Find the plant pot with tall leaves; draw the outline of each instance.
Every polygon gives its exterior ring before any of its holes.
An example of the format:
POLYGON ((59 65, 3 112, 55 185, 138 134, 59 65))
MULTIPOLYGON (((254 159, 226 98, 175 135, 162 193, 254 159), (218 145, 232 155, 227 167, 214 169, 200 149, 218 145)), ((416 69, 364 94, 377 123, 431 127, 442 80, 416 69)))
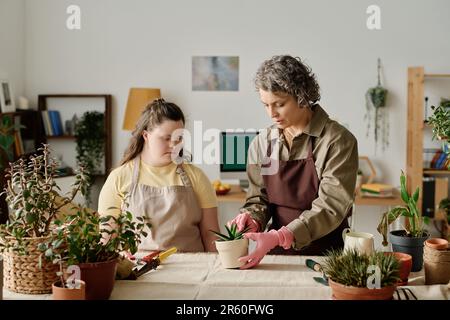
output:
POLYGON ((100 172, 105 153, 105 127, 104 114, 97 111, 89 111, 84 113, 81 119, 77 124, 75 129, 76 149, 77 154, 76 158, 78 165, 83 167, 88 178, 85 195, 87 205, 90 205, 91 201, 91 194, 90 192, 95 180, 95 175, 100 172))
POLYGON ((65 284, 67 279, 66 266, 77 266, 80 271, 80 279, 86 283, 86 300, 109 299, 114 286, 118 260, 123 252, 136 253, 142 237, 147 237, 146 228, 151 228, 150 223, 146 222, 144 217, 133 217, 132 213, 123 209, 128 206, 126 197, 123 197, 121 208, 110 208, 119 210, 119 215, 100 216, 97 212, 87 208, 82 208, 73 213, 69 214, 62 220, 54 221, 58 228, 55 228, 50 240, 41 245, 40 250, 45 252, 45 257, 60 265, 59 281, 65 284))
POLYGON ((417 204, 419 197, 420 188, 418 186, 412 195, 408 193, 406 183, 406 178, 402 170, 400 180, 401 188, 400 192, 402 200, 405 202, 405 205, 395 207, 389 211, 384 213, 381 221, 377 228, 378 232, 383 236, 383 245, 388 246, 387 235, 389 225, 402 216, 406 218, 408 223, 404 226, 403 230, 397 230, 391 231, 389 235, 393 251, 405 253, 411 255, 413 260, 412 271, 416 272, 421 270, 423 265, 423 248, 425 240, 429 238, 429 234, 424 228, 424 224, 428 222, 428 217, 423 217, 420 210, 418 209, 417 204))
POLYGON ((3 255, 4 263, 4 285, 6 289, 16 292, 34 294, 51 292, 52 284, 57 279, 56 274, 57 270, 56 266, 42 258, 42 253, 37 247, 48 239, 54 227, 54 223, 58 216, 82 188, 85 182, 85 177, 81 168, 71 189, 66 195, 60 196, 57 192, 59 188, 54 179, 57 174, 58 163, 52 156, 48 145, 44 144, 42 148, 38 149, 39 154, 33 155, 28 159, 21 159, 11 164, 7 171, 6 180, 7 184, 2 194, 6 194, 6 200, 10 210, 9 221, 5 224, 0 226, 0 251, 3 255))
POLYGON ((248 239, 244 238, 243 234, 248 231, 248 227, 241 231, 238 231, 236 224, 232 224, 229 228, 226 224, 227 235, 210 230, 219 238, 215 242, 222 265, 225 268, 239 268, 246 263, 238 261, 239 258, 248 254, 248 239))
POLYGON ((322 265, 323 271, 328 279, 329 284, 332 290, 332 295, 333 299, 342 300, 388 300, 392 299, 399 277, 399 262, 394 256, 385 254, 381 252, 375 252, 369 255, 359 253, 356 249, 344 251, 340 250, 333 250, 328 252, 322 265))

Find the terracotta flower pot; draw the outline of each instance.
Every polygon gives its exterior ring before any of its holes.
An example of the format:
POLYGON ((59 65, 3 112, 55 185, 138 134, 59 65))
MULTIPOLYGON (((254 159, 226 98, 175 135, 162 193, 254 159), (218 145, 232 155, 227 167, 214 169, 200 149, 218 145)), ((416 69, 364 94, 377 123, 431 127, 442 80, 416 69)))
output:
POLYGON ((329 279, 329 284, 332 290, 333 295, 333 299, 340 300, 392 300, 393 296, 396 286, 383 287, 379 289, 370 289, 366 287, 360 287, 346 286, 342 284, 332 281, 334 280, 329 279))
POLYGON ((399 261, 400 265, 399 275, 400 279, 401 279, 397 285, 401 286, 409 284, 408 283, 408 278, 412 268, 412 256, 408 254, 399 252, 386 252, 383 254, 388 255, 393 255, 399 261))
POLYGON ((429 247, 430 248, 438 250, 447 250, 449 242, 445 239, 437 238, 432 238, 425 241, 425 245, 429 247))
POLYGON ((225 268, 238 268, 245 264, 244 262, 241 262, 237 259, 248 254, 248 239, 243 239, 228 241, 217 241, 215 242, 222 265, 225 268))
POLYGON ((111 261, 92 263, 85 263, 79 264, 81 271, 81 278, 86 284, 86 300, 105 300, 109 298, 114 287, 116 271, 117 269, 117 259, 111 261))
POLYGON ((86 286, 84 281, 80 280, 76 280, 77 284, 78 285, 74 288, 63 288, 60 281, 57 282, 52 285, 53 300, 85 300, 85 288, 86 286))

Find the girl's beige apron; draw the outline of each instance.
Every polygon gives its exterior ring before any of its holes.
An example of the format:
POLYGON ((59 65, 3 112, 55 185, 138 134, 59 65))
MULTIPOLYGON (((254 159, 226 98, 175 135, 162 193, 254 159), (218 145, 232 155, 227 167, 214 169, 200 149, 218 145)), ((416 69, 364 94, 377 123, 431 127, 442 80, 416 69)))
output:
POLYGON ((175 246, 180 252, 194 252, 205 251, 201 238, 199 226, 202 216, 202 212, 198 202, 190 180, 183 168, 182 164, 178 165, 176 171, 179 175, 184 185, 178 186, 156 187, 140 184, 138 182, 140 166, 140 158, 139 156, 134 159, 132 182, 130 187, 129 210, 134 216, 144 216, 150 219, 152 225, 151 230, 147 237, 143 238, 138 250, 165 250, 175 246))

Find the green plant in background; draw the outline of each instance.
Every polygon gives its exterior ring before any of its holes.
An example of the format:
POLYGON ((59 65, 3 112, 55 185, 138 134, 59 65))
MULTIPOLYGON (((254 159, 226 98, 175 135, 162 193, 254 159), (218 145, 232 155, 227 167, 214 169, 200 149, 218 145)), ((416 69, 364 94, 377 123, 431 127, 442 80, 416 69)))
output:
POLYGON ((450 224, 450 198, 445 198, 443 199, 442 199, 439 205, 439 209, 444 210, 447 216, 448 224, 450 224))
MULTIPOLYGON (((433 139, 437 139, 443 141, 443 148, 447 155, 447 159, 450 159, 450 145, 449 141, 450 135, 450 100, 442 99, 440 104, 438 107, 432 106, 433 114, 427 119, 428 123, 432 126, 433 135, 433 139)), ((450 166, 448 166, 447 170, 450 170, 450 166)))
POLYGON ((323 271, 327 277, 336 282, 347 286, 360 287, 367 287, 368 278, 374 273, 368 272, 370 266, 378 266, 380 269, 381 282, 380 280, 381 287, 386 287, 394 285, 400 280, 399 275, 399 270, 400 266, 398 260, 392 255, 386 255, 382 252, 375 252, 369 255, 361 254, 356 250, 334 250, 328 251, 322 264, 323 271))
POLYGON ((370 132, 372 123, 373 122, 374 129, 375 151, 376 151, 378 142, 381 134, 382 144, 382 150, 384 151, 389 144, 389 125, 387 117, 387 112, 385 108, 388 90, 381 86, 380 75, 381 65, 381 61, 378 57, 378 65, 377 69, 378 81, 376 87, 369 88, 365 95, 366 99, 366 113, 364 118, 367 122, 367 132, 366 136, 369 137, 370 132))
POLYGON ((424 234, 424 223, 428 224, 428 217, 423 217, 420 210, 418 209, 417 204, 419 197, 420 189, 418 186, 412 195, 408 194, 406 183, 406 178, 402 170, 400 180, 401 186, 400 195, 405 204, 404 206, 397 206, 383 214, 381 221, 377 228, 378 232, 383 236, 383 245, 388 246, 387 238, 388 226, 401 216, 403 216, 408 219, 409 223, 406 227, 404 227, 407 236, 412 237, 422 237, 424 234))
POLYGON ((51 151, 48 144, 43 144, 43 147, 38 149, 41 153, 38 155, 32 155, 28 160, 22 159, 10 164, 10 166, 7 170, 6 181, 6 186, 2 194, 6 194, 6 200, 10 209, 10 215, 7 223, 0 226, 0 252, 8 248, 10 248, 21 253, 25 253, 26 242, 26 238, 31 237, 44 237, 50 235, 52 225, 63 207, 71 202, 86 183, 86 179, 82 167, 76 177, 71 190, 63 196, 58 195, 59 188, 54 179, 57 175, 58 162, 51 155, 51 151), (8 241, 9 236, 18 241, 8 241))
MULTIPOLYGON (((60 280, 63 285, 64 281, 63 271, 66 266, 87 263, 104 262, 113 260, 119 257, 120 252, 127 251, 132 254, 136 253, 141 240, 141 236, 147 237, 146 228, 151 228, 151 224, 143 217, 139 217, 133 218, 132 213, 124 209, 114 208, 108 208, 120 210, 117 216, 108 215, 100 217, 98 213, 93 210, 86 208, 82 208, 74 212, 67 215, 62 219, 54 221, 56 226, 52 233, 50 239, 46 242, 40 244, 39 248, 44 254, 47 259, 60 266, 60 280)), ((121 208, 126 208, 128 205, 126 196, 123 196, 121 208)))
POLYGON ((84 167, 88 180, 84 194, 88 206, 91 202, 91 198, 90 191, 95 179, 94 175, 99 172, 105 152, 104 145, 105 136, 104 115, 103 113, 96 111, 89 111, 84 113, 81 119, 77 124, 75 130, 77 158, 76 158, 78 165, 84 167))
POLYGON ((213 232, 213 233, 218 236, 218 241, 231 241, 236 240, 243 239, 243 235, 250 229, 246 226, 243 230, 239 231, 238 232, 237 224, 233 223, 229 228, 226 224, 225 227, 227 231, 227 234, 223 234, 212 230, 209 231, 213 232))
POLYGON ((19 130, 25 126, 15 124, 10 116, 2 116, 0 123, 0 168, 3 168, 7 162, 14 160, 14 153, 12 147, 14 143, 14 135, 16 130, 19 130))

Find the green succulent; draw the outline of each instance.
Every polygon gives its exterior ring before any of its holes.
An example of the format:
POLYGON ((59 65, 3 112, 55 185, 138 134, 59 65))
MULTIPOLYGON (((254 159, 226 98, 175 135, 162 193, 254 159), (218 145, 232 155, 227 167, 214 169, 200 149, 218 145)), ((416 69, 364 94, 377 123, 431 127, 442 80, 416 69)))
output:
POLYGON ((386 255, 382 252, 376 252, 369 255, 361 254, 356 249, 343 251, 342 249, 340 250, 332 250, 327 252, 325 259, 322 265, 323 270, 326 276, 336 282, 347 286, 360 287, 367 287, 368 278, 374 274, 370 270, 370 266, 378 266, 380 270, 380 283, 381 287, 385 287, 394 285, 400 280, 399 275, 399 270, 400 266, 398 260, 392 255, 386 255))
POLYGON ((218 241, 231 241, 236 240, 243 239, 243 235, 248 231, 249 231, 249 227, 246 226, 243 230, 239 231, 238 230, 237 225, 238 224, 232 223, 229 228, 226 224, 225 227, 226 229, 228 234, 224 234, 217 232, 213 230, 209 230, 219 237, 218 241))

